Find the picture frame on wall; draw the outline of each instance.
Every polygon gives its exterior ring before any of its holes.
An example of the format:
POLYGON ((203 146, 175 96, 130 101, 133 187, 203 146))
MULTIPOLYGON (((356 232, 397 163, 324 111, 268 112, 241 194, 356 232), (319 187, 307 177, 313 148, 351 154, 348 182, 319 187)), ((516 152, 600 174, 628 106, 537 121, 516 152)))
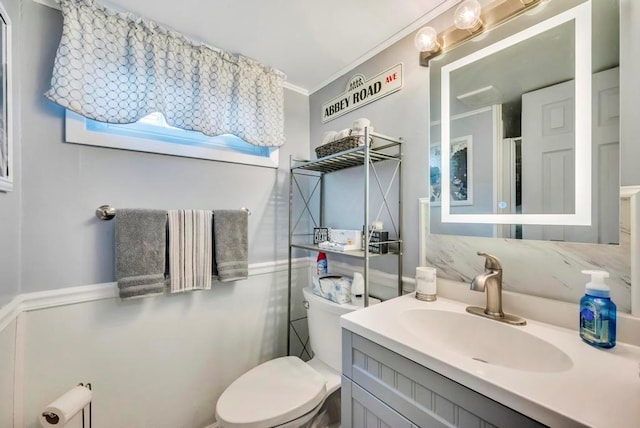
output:
POLYGON ((0 62, 0 191, 5 192, 13 190, 14 177, 13 164, 12 118, 11 105, 11 29, 9 17, 2 3, 0 1, 0 51, 1 55, 0 62))
MULTIPOLYGON (((464 136, 452 139, 450 145, 451 150, 449 155, 450 163, 450 202, 451 206, 458 206, 473 205, 473 165, 472 146, 473 139, 471 135, 464 136)), ((430 195, 429 199, 432 206, 440 206, 441 202, 441 144, 439 142, 431 144, 429 155, 430 195)))

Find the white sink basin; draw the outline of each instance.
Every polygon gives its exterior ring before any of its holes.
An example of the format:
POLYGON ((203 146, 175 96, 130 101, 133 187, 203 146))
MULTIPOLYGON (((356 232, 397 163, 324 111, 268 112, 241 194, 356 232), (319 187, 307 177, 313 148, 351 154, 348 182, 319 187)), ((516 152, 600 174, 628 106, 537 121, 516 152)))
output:
MULTIPOLYGON (((467 304, 440 296, 434 302, 422 302, 412 293, 341 316, 341 325, 345 330, 374 342, 418 364, 551 427, 612 427, 637 428, 640 420, 640 380, 638 376, 638 363, 640 359, 640 347, 620 342, 612 349, 599 349, 584 343, 575 329, 568 329, 543 323, 534 318, 528 319, 526 326, 513 326, 467 313, 467 304)), ((508 309, 519 308, 514 312, 521 315, 527 305, 539 305, 535 311, 546 309, 545 304, 555 305, 559 303, 509 293, 508 309)), ((549 310, 550 316, 568 310, 578 314, 579 305, 563 304, 549 310)), ((467 285, 442 279, 437 287, 450 290, 467 285)), ((469 298, 477 298, 476 294, 469 291, 469 298)), ((380 370, 379 365, 374 364, 371 369, 380 370)), ((632 318, 624 316, 627 323, 632 318)))
POLYGON ((399 314, 399 324, 420 340, 427 341, 431 344, 483 363, 524 371, 549 373, 566 371, 573 366, 572 358, 552 344, 526 332, 526 327, 509 325, 496 321, 465 313, 428 309, 409 309, 399 314))

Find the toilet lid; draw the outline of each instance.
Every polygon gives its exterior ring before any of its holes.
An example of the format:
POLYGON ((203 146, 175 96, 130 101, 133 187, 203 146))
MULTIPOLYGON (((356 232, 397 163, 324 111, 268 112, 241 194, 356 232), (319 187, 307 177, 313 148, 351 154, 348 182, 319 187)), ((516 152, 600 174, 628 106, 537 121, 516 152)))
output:
POLYGON ((263 363, 244 374, 233 382, 221 395, 216 406, 216 418, 226 428, 243 428, 272 427, 295 419, 312 410, 321 403, 326 394, 325 381, 324 377, 300 359, 296 357, 282 357, 263 363))

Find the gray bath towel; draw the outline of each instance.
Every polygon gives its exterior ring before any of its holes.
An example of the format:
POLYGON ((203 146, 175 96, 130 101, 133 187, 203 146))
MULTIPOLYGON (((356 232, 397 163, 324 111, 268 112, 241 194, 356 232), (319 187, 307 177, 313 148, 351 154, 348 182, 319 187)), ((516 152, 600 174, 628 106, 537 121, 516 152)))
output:
POLYGON ((164 273, 165 267, 167 211, 161 210, 137 209, 119 209, 116 216, 115 235, 116 265, 116 275, 120 297, 124 299, 160 294, 164 293, 165 285, 164 273))
POLYGON ((215 210, 213 213, 213 242, 214 251, 213 270, 214 275, 217 275, 221 282, 227 282, 248 278, 248 215, 246 211, 242 210, 215 210))

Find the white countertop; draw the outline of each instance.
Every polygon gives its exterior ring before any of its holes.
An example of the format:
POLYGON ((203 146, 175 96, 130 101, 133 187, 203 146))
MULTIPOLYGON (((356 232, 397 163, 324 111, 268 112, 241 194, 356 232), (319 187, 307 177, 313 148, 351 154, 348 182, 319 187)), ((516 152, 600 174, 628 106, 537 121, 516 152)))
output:
MULTIPOLYGON (((341 319, 341 326, 507 406, 549 426, 585 425, 595 427, 640 427, 640 347, 618 342, 614 348, 608 350, 595 348, 583 342, 575 331, 527 319, 527 325, 511 327, 521 329, 554 345, 566 353, 573 360, 573 366, 566 371, 551 373, 533 372, 507 368, 476 361, 441 346, 435 346, 399 324, 398 315, 405 311, 413 309, 431 309, 465 313, 466 304, 438 297, 436 302, 425 302, 416 300, 413 293, 344 315, 341 319)), ((424 328, 439 328, 435 325, 424 328)))

